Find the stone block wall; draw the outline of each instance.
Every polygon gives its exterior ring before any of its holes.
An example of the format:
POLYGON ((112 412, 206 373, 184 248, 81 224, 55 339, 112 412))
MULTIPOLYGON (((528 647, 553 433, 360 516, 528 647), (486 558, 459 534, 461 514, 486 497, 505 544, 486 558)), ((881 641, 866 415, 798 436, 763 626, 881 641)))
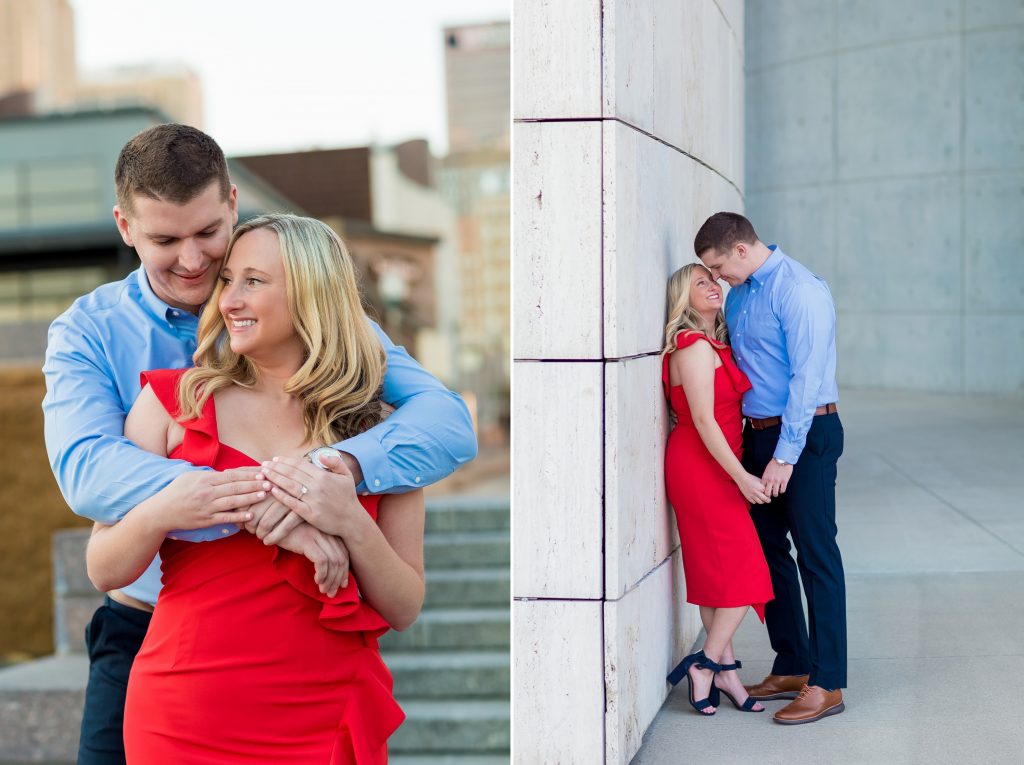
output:
POLYGON ((674 519, 663 490, 663 454, 668 425, 660 378, 666 278, 692 257, 692 240, 701 222, 720 209, 743 210, 743 4, 737 0, 572 0, 517 0, 514 18, 514 391, 514 482, 515 502, 513 578, 514 750, 517 763, 626 763, 666 696, 665 675, 698 635, 699 618, 686 604, 674 519))

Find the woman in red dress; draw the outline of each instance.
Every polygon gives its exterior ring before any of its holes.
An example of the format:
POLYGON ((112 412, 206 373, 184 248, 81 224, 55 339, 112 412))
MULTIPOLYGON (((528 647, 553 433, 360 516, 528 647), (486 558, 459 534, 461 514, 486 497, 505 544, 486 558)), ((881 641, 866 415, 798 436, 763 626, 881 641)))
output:
POLYGON ((747 696, 736 671, 741 666, 733 654, 731 639, 751 605, 763 623, 765 603, 774 598, 768 569, 749 511, 749 503, 765 503, 769 500, 759 477, 750 474, 741 466, 742 394, 752 386, 732 359, 722 307, 722 291, 706 268, 697 262, 680 269, 670 278, 668 292, 669 315, 663 365, 663 385, 677 421, 667 443, 665 469, 667 493, 677 518, 688 602, 698 605, 707 637, 703 649, 685 658, 668 677, 672 685, 687 677, 690 703, 701 714, 713 715, 723 692, 742 711, 761 712, 765 708, 747 696))
POLYGON ((251 466, 255 502, 268 491, 308 522, 308 532, 346 546, 352 573, 347 579, 243 531, 216 541, 193 544, 164 537, 195 522, 165 491, 142 504, 115 526, 96 525, 88 550, 90 576, 108 586, 123 586, 138 576, 159 548, 164 585, 149 629, 130 676, 123 726, 128 763, 167 765, 182 763, 287 763, 297 765, 379 764, 387 761, 387 739, 405 717, 392 696, 392 680, 378 653, 377 638, 390 627, 404 629, 416 619, 424 598, 422 493, 358 498, 352 474, 328 472, 301 458, 313 447, 352 436, 378 422, 385 355, 362 311, 352 261, 336 234, 317 220, 272 214, 244 223, 231 237, 219 284, 200 318, 195 369, 144 372, 144 388, 125 422, 125 436, 155 453, 218 469, 251 466))

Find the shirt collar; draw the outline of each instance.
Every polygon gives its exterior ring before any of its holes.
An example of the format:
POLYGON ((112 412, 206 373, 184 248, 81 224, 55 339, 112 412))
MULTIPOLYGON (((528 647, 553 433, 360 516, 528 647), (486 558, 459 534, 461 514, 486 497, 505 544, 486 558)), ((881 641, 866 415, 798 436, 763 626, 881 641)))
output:
POLYGON ((150 284, 144 267, 140 266, 137 270, 137 280, 143 302, 149 312, 155 317, 165 321, 172 326, 176 323, 181 323, 183 316, 187 322, 189 316, 195 318, 190 312, 170 306, 156 295, 150 284))
POLYGON ((773 244, 768 246, 772 253, 761 266, 750 276, 749 281, 757 284, 762 287, 771 276, 779 267, 786 256, 777 245, 773 244))

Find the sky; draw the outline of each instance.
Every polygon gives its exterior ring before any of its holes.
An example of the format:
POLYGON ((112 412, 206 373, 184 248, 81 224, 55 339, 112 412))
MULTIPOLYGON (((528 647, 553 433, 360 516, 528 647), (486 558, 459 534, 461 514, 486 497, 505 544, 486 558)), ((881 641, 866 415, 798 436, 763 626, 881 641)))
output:
POLYGON ((204 129, 231 155, 398 142, 412 138, 427 138, 435 155, 447 152, 443 46, 444 26, 510 19, 510 0, 381 0, 375 3, 353 0, 152 0, 128 3, 124 0, 70 0, 76 19, 76 57, 80 72, 147 63, 184 63, 200 75, 204 99, 204 129))

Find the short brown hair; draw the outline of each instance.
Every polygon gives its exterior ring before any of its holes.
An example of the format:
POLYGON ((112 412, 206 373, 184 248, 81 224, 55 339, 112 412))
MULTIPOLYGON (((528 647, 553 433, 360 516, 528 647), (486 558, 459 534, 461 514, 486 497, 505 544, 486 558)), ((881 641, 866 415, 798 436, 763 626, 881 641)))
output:
POLYGON ((127 215, 133 213, 132 202, 135 195, 182 204, 194 200, 213 180, 218 183, 222 199, 226 201, 230 193, 230 181, 223 151, 213 139, 198 129, 185 125, 172 123, 152 126, 133 137, 122 149, 117 160, 114 177, 118 204, 127 215))
POLYGON ((718 212, 706 220, 697 233, 694 242, 694 252, 699 258, 702 252, 712 249, 723 252, 729 250, 738 243, 753 244, 760 240, 749 220, 740 214, 729 212, 718 212))

